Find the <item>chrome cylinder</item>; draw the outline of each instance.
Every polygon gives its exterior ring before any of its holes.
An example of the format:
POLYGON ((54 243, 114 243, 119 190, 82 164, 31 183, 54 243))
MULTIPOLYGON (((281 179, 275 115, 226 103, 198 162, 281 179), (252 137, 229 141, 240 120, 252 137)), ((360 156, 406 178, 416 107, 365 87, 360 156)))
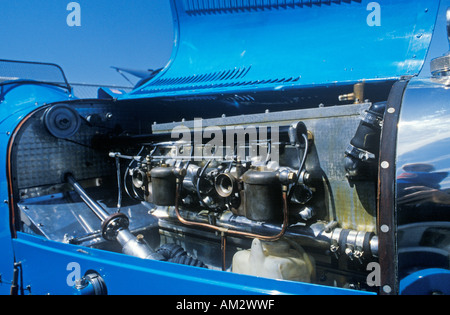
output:
POLYGON ((235 179, 232 175, 225 173, 223 173, 216 176, 215 181, 215 189, 219 196, 223 197, 224 198, 230 197, 236 189, 235 179))
POLYGON ((122 251, 124 254, 144 259, 157 260, 164 260, 163 256, 155 252, 144 240, 142 236, 135 237, 127 228, 126 230, 122 230, 118 232, 117 236, 117 240, 122 246, 122 251))

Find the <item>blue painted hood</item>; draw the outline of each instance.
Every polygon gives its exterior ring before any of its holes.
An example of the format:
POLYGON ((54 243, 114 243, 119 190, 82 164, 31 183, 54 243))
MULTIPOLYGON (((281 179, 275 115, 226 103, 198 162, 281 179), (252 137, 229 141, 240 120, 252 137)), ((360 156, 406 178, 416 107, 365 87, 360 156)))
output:
POLYGON ((439 0, 386 0, 375 2, 367 0, 343 1, 315 0, 311 1, 293 0, 172 0, 174 23, 176 37, 172 58, 164 70, 153 79, 123 98, 149 98, 165 96, 184 96, 208 94, 293 89, 305 87, 349 83, 361 81, 377 81, 394 79, 407 75, 415 75, 420 72, 429 48, 439 6, 439 0))

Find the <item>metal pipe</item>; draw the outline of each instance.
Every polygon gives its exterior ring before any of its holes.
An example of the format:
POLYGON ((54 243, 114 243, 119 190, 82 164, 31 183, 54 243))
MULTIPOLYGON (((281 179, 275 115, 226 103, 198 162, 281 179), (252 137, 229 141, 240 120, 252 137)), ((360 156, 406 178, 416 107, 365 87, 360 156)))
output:
MULTIPOLYGON (((143 145, 157 144, 163 142, 167 142, 170 144, 175 144, 176 142, 182 140, 178 137, 173 137, 173 133, 154 133, 152 134, 117 136, 113 138, 102 136, 96 136, 96 144, 103 145, 107 145, 110 147, 118 146, 143 145)), ((280 126, 275 128, 270 126, 266 127, 267 134, 278 133, 279 141, 283 143, 290 143, 289 134, 290 126, 280 126)), ((203 144, 207 144, 211 139, 203 136, 203 131, 192 130, 190 133, 190 139, 201 139, 202 141, 197 145, 203 144)), ((226 136, 226 128, 222 128, 224 140, 226 136)), ((260 127, 255 127, 255 130, 259 135, 260 127)), ((128 156, 121 156, 124 158, 135 158, 128 156)))
POLYGON ((117 155, 115 158, 116 166, 117 179, 118 189, 118 197, 117 208, 117 212, 119 212, 121 211, 122 201, 122 189, 121 172, 120 159, 117 155))
POLYGON ((134 156, 124 155, 119 152, 110 152, 109 155, 109 157, 114 158, 119 158, 123 159, 132 160, 139 162, 143 161, 142 160, 142 157, 138 155, 139 156, 134 156))
POLYGON ((252 233, 225 228, 210 224, 206 223, 195 222, 189 221, 183 218, 180 213, 179 208, 181 182, 180 178, 177 178, 176 194, 175 203, 175 212, 177 217, 180 222, 186 225, 190 226, 194 226, 201 227, 214 230, 215 231, 229 235, 239 236, 243 237, 252 238, 257 238, 264 241, 274 242, 282 238, 286 232, 289 225, 288 200, 287 202, 287 186, 283 186, 282 192, 283 206, 283 222, 281 230, 277 235, 269 236, 252 233))
POLYGON ((223 231, 221 234, 221 242, 222 260, 222 271, 226 271, 226 255, 227 237, 226 235, 223 231))
POLYGON ((106 220, 110 217, 110 214, 103 209, 97 202, 90 198, 86 192, 82 187, 75 179, 71 174, 67 174, 65 177, 67 182, 72 186, 75 191, 92 211, 102 222, 106 220))
POLYGON ((117 236, 117 240, 122 246, 122 252, 128 255, 138 257, 143 259, 156 260, 162 261, 166 259, 162 255, 156 252, 149 246, 145 242, 142 236, 135 237, 128 229, 124 230, 120 230, 117 236))
MULTIPOLYGON (((286 237, 291 238, 300 239, 303 246, 318 248, 325 250, 330 249, 330 246, 334 246, 338 254, 343 254, 346 248, 346 244, 352 245, 356 248, 361 246, 364 252, 364 256, 378 257, 378 237, 369 232, 359 231, 349 232, 352 230, 345 230, 336 227, 338 223, 335 220, 327 224, 323 223, 318 223, 308 226, 294 225, 285 234, 286 237), (354 233, 359 233, 358 242, 347 238, 354 233)), ((264 234, 279 233, 282 227, 272 224, 268 224, 253 226, 251 220, 244 217, 230 214, 225 215, 218 219, 216 223, 218 228, 220 228, 224 231, 240 230, 252 231, 256 234, 260 235, 264 234)), ((180 222, 179 218, 176 213, 176 211, 172 213, 167 207, 162 207, 157 211, 152 214, 164 220, 168 219, 180 222)), ((177 210, 182 214, 184 218, 189 217, 186 221, 207 224, 206 219, 198 216, 190 216, 191 212, 177 210)))

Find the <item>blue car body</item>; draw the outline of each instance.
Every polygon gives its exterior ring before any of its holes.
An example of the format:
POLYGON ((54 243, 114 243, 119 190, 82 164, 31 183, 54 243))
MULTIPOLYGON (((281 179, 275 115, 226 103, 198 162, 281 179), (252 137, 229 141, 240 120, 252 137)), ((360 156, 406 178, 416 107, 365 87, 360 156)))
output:
MULTIPOLYGON (((175 35, 173 56, 167 66, 128 94, 108 96, 101 92, 103 99, 81 100, 74 97, 70 88, 44 81, 19 80, 0 83, 0 202, 0 294, 84 294, 87 290, 74 280, 93 272, 100 276, 108 294, 153 295, 222 295, 403 294, 450 293, 449 256, 450 210, 444 201, 435 206, 405 199, 406 193, 433 181, 433 189, 444 191, 449 188, 448 175, 449 134, 446 130, 449 121, 450 97, 445 77, 432 78, 429 67, 430 61, 447 53, 446 11, 450 4, 449 0, 389 0, 378 3, 365 0, 355 1, 225 1, 172 0, 175 35), (278 119, 276 113, 284 114, 301 110, 301 115, 323 103, 330 120, 337 95, 349 93, 357 83, 365 83, 367 97, 374 103, 387 101, 387 111, 381 135, 377 191, 367 202, 377 209, 375 214, 363 214, 362 223, 353 223, 346 213, 336 209, 336 219, 344 231, 359 230, 362 224, 377 241, 374 270, 381 279, 366 289, 348 285, 340 287, 317 281, 312 283, 268 278, 189 266, 166 261, 151 260, 62 240, 72 227, 59 226, 47 235, 46 227, 67 214, 56 208, 40 212, 39 203, 47 205, 68 198, 63 190, 39 194, 41 184, 29 184, 30 188, 19 189, 22 174, 30 174, 27 180, 38 183, 45 177, 54 178, 63 175, 58 167, 49 167, 45 160, 46 144, 37 143, 27 152, 19 144, 25 136, 21 132, 54 106, 72 105, 88 123, 95 125, 100 116, 103 130, 114 128, 123 115, 129 116, 121 127, 126 130, 140 130, 142 134, 171 129, 173 121, 189 122, 198 117, 228 121, 245 114, 256 119, 274 113, 267 121, 278 119), (424 220, 422 207, 428 207, 430 214, 424 220), (40 230, 42 234, 26 229, 25 225, 40 230), (102 116, 104 112, 112 113, 110 121, 102 116), (424 170, 420 164, 433 164, 432 168, 424 170), (381 150, 390 146, 394 151, 381 150)), ((70 162, 69 170, 85 181, 92 177, 75 168, 78 164, 70 162)), ((362 280, 373 270, 366 263, 356 268, 362 280)), ((352 201, 345 197, 338 207, 348 201, 355 208, 365 201, 352 201)), ((349 192, 335 189, 333 198, 349 192)), ((79 144, 81 137, 62 147, 79 144)), ((83 161, 86 170, 92 167, 83 161)), ((142 224, 155 224, 144 220, 142 224)))

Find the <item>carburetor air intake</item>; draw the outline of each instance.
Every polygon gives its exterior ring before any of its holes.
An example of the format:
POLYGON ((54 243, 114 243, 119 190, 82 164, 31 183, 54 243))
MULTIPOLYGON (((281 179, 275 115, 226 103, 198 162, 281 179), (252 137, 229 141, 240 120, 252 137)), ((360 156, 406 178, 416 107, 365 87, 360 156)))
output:
POLYGON ((154 204, 161 206, 175 206, 176 184, 176 178, 173 172, 173 167, 156 167, 151 170, 152 190, 153 196, 153 200, 154 204))
POLYGON ((281 186, 277 174, 279 173, 272 171, 264 171, 250 170, 244 174, 243 178, 245 195, 245 215, 248 219, 256 221, 268 221, 282 217, 281 216, 281 211, 276 211, 282 208, 281 191, 281 186))

